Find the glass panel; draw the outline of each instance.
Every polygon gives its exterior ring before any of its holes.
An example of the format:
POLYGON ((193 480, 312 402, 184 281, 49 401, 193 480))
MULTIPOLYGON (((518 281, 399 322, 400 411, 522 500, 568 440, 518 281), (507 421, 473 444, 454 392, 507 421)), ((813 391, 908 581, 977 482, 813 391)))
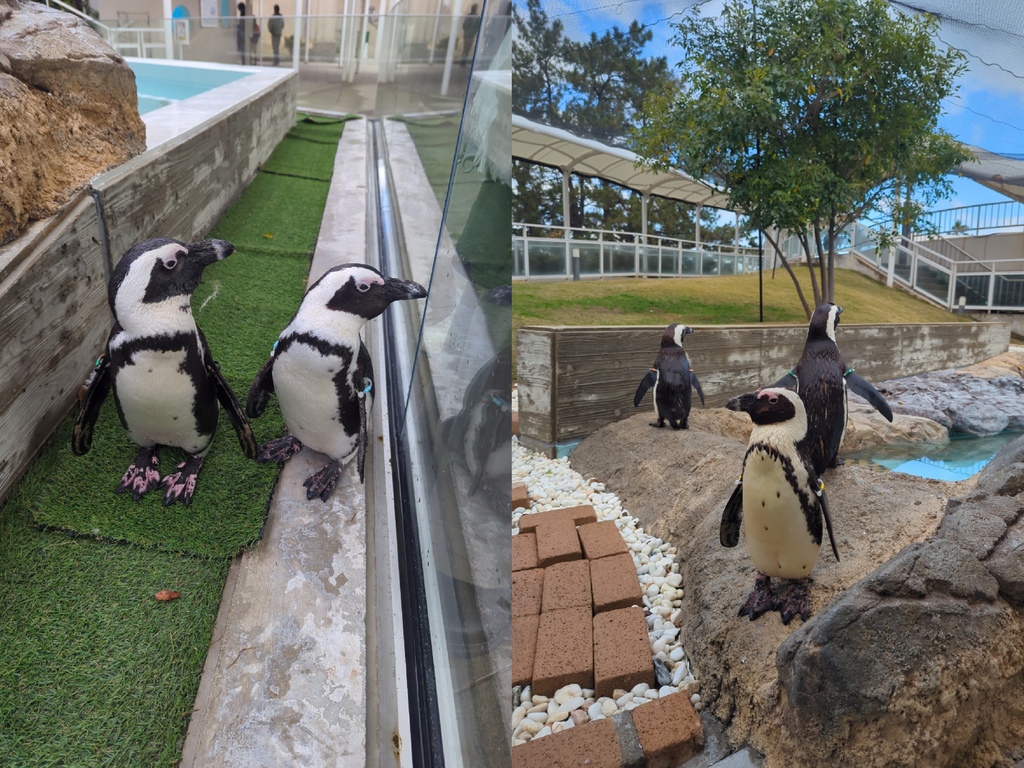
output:
POLYGON ((529 255, 530 276, 543 276, 566 275, 565 254, 564 241, 557 241, 549 243, 545 243, 532 240, 530 244, 529 255))
POLYGON ((639 245, 640 254, 641 272, 645 274, 656 275, 661 273, 659 266, 659 249, 655 246, 649 246, 639 245))
POLYGON ((698 253, 693 251, 684 251, 681 253, 682 267, 681 274, 686 275, 699 275, 698 258, 698 253))
POLYGON ((701 275, 719 275, 719 262, 717 254, 701 253, 701 275))
POLYGON ((729 275, 736 274, 736 257, 726 255, 722 255, 720 259, 720 275, 729 275))
POLYGON ((993 302, 995 307, 1018 308, 1024 308, 1024 275, 996 275, 993 302))
POLYGON ((604 243, 605 261, 605 272, 615 274, 636 274, 635 247, 631 244, 604 243))
POLYGON ((601 248, 599 244, 595 243, 584 243, 576 242, 573 247, 579 249, 580 259, 580 270, 581 274, 600 274, 601 270, 600 257, 601 248))
POLYGON ((910 283, 911 267, 911 257, 903 248, 895 248, 895 275, 900 278, 905 282, 910 283))
POLYGON ((513 275, 520 277, 525 276, 525 244, 524 240, 520 238, 513 239, 513 258, 514 260, 513 275))
POLYGON ((944 303, 948 301, 950 277, 948 273, 930 265, 919 259, 918 262, 915 283, 917 289, 932 296, 939 301, 944 303))
POLYGON ((661 273, 666 276, 679 274, 679 253, 677 250, 664 248, 662 251, 662 269, 661 273))
POLYGON ((954 307, 961 296, 966 297, 966 304, 972 306, 987 306, 990 275, 972 275, 970 276, 958 276, 956 280, 956 292, 954 298, 954 307))
MULTIPOLYGON (((507 698, 510 690, 510 559, 508 509, 511 480, 511 213, 511 33, 508 3, 486 3, 480 24, 465 18, 479 7, 465 2, 462 14, 414 15, 407 0, 389 11, 389 37, 382 43, 376 113, 395 117, 384 121, 394 185, 401 188, 399 198, 410 277, 428 286, 430 294, 411 317, 414 367, 406 365, 405 412, 389 414, 398 423, 412 470, 410 496, 422 567, 429 626, 406 629, 429 634, 445 765, 509 765, 507 698), (407 161, 410 141, 429 184, 425 199, 415 159, 407 161), (430 229, 419 220, 439 214, 430 229), (439 205, 428 205, 431 189, 439 205)), ((529 274, 566 275, 565 241, 536 238, 529 241, 529 274)))

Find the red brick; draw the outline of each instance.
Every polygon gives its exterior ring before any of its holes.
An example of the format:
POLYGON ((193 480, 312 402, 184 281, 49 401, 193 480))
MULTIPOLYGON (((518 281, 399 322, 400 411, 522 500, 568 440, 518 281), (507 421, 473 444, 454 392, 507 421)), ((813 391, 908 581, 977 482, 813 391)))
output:
POLYGON ((622 760, 617 730, 613 719, 601 719, 513 747, 512 752, 512 768, 621 768, 622 760))
POLYGON ((533 672, 533 693, 551 697, 557 689, 576 682, 583 688, 593 688, 594 677, 593 634, 592 614, 589 608, 570 608, 542 613, 538 630, 533 672))
POLYGON ((540 617, 540 615, 512 616, 512 685, 529 685, 531 681, 535 654, 535 648, 540 617))
POLYGON ((642 592, 634 561, 630 554, 622 554, 589 561, 594 612, 599 613, 634 606, 642 606, 642 592))
POLYGON ((594 651, 594 674, 596 697, 610 696, 616 688, 629 690, 640 683, 655 685, 651 647, 642 609, 637 606, 598 614, 593 617, 594 651))
POLYGON ((536 615, 540 614, 544 576, 544 570, 539 568, 529 570, 512 572, 512 616, 536 615))
POLYGON ((633 720, 638 738, 646 759, 646 768, 674 768, 691 757, 703 744, 703 732, 701 720, 685 693, 675 693, 632 710, 633 720))
POLYGON ((538 564, 544 568, 557 563, 580 559, 582 554, 575 524, 569 518, 545 523, 536 528, 538 564))
POLYGON ((544 523, 556 520, 571 519, 575 525, 583 525, 589 523, 596 522, 596 513, 593 507, 589 505, 580 506, 551 510, 537 513, 525 514, 520 518, 519 525, 520 532, 527 532, 544 523))
POLYGON ((520 534, 512 536, 512 542, 511 571, 516 571, 532 569, 539 567, 537 556, 536 535, 532 533, 526 534, 520 534))
POLYGON ((545 569, 545 573, 541 612, 577 607, 585 607, 592 611, 590 564, 585 560, 574 560, 553 565, 545 569))
POLYGON ((513 483, 511 495, 511 509, 523 508, 530 509, 530 500, 527 487, 525 483, 513 483))
POLYGON ((584 557, 592 560, 624 553, 628 554, 629 550, 621 534, 613 521, 608 520, 578 526, 578 533, 582 546, 584 557))

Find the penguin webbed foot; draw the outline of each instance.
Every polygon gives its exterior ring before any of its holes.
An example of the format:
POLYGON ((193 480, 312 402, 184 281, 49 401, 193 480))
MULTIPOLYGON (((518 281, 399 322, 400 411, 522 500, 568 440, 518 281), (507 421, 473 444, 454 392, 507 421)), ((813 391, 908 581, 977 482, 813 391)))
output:
POLYGON ((832 458, 828 465, 829 468, 835 468, 841 466, 845 464, 845 459, 842 458, 837 455, 832 458))
POLYGON ((770 577, 759 573, 755 582, 755 586, 740 609, 738 615, 748 617, 752 622, 764 613, 776 609, 776 593, 770 577))
POLYGON ((660 428, 664 428, 664 419, 659 418, 657 421, 649 422, 649 426, 660 428))
POLYGON ((340 475, 341 463, 337 460, 332 460, 321 469, 307 478, 303 484, 307 489, 307 501, 318 497, 325 503, 336 487, 340 475))
POLYGON ((798 615, 805 621, 810 617, 810 610, 808 590, 809 579, 785 580, 776 592, 777 610, 781 613, 783 625, 788 625, 793 618, 798 615))
POLYGON ((194 492, 198 474, 204 462, 203 456, 191 456, 178 465, 175 472, 166 476, 161 484, 165 488, 164 507, 179 501, 185 506, 190 505, 194 492))
POLYGON ((291 435, 286 435, 269 441, 259 447, 256 459, 257 463, 267 463, 272 462, 282 464, 302 449, 302 443, 295 437, 291 435))
POLYGON ((138 501, 147 493, 161 484, 161 479, 158 471, 159 461, 155 446, 151 447, 140 447, 134 459, 125 472, 116 490, 117 493, 130 492, 134 501, 138 501))

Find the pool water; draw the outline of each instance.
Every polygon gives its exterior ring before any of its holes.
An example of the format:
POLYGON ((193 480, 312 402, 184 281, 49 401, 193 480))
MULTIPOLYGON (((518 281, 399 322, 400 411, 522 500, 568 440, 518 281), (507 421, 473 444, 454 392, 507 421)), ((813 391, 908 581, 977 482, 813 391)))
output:
POLYGON ((247 76, 251 71, 199 66, 169 65, 166 61, 158 64, 129 60, 130 66, 135 73, 140 115, 196 95, 247 76))
POLYGON ((924 443, 883 446, 842 454, 848 464, 874 464, 894 472, 932 479, 955 482, 965 480, 977 474, 996 454, 1005 445, 1020 437, 1022 433, 1005 432, 991 437, 952 437, 948 443, 924 443))

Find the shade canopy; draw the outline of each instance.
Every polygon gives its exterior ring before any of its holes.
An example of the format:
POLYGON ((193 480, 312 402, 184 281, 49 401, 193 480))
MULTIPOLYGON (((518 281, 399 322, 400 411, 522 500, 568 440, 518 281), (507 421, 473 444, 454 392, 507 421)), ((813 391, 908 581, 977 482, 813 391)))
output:
POLYGON ((580 175, 600 178, 639 192, 646 196, 654 195, 698 205, 729 209, 728 198, 722 190, 692 177, 680 171, 659 172, 637 165, 637 155, 630 151, 573 135, 567 131, 531 121, 519 115, 512 114, 512 157, 552 167, 580 175))
POLYGON ((958 171, 961 175, 1020 202, 1024 202, 1024 161, 995 153, 973 146, 965 145, 978 159, 959 166, 958 171))

